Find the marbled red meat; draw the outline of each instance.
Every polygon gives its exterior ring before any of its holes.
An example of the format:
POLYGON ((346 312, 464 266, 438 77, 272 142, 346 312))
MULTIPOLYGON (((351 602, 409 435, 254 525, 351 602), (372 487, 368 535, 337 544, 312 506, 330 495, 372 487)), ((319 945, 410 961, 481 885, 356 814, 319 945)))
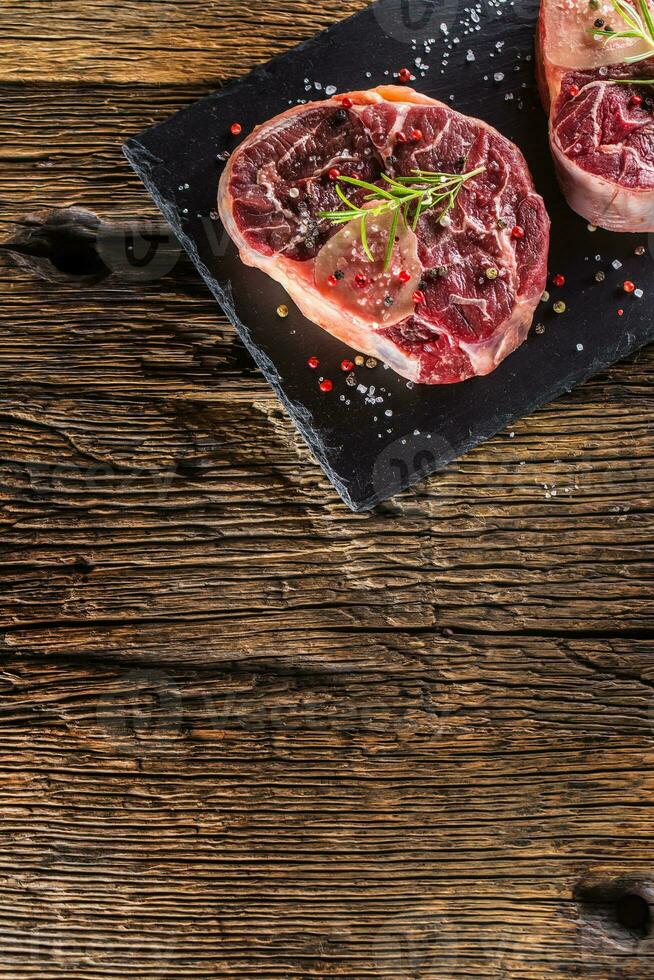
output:
MULTIPOLYGON (((520 151, 491 127, 404 87, 386 86, 291 109, 257 128, 232 155, 220 181, 219 213, 244 262, 262 269, 283 284, 304 315, 354 348, 380 359, 406 378, 423 383, 449 383, 488 373, 525 339, 545 285, 550 223, 520 151), (389 271, 383 273, 382 248, 388 228, 383 219, 368 223, 374 263, 365 256, 356 233, 319 216, 323 212, 343 207, 336 193, 335 170, 382 186, 381 174, 408 176, 415 169, 452 173, 480 171, 465 183, 443 224, 438 209, 424 211, 414 233, 402 230, 389 271), (410 269, 410 280, 401 285, 398 272, 410 269), (353 283, 356 273, 367 281, 361 289, 353 283), (512 234, 517 225, 525 234, 512 234), (498 270, 494 279, 485 273, 498 270)), ((347 188, 349 199, 361 204, 364 192, 347 188)))
POLYGON ((559 181, 571 207, 593 224, 615 231, 654 232, 654 106, 651 87, 623 83, 631 79, 642 80, 654 77, 654 58, 629 63, 624 60, 647 52, 640 39, 618 39, 607 42, 596 40, 589 32, 598 17, 618 30, 626 26, 608 0, 601 0, 599 8, 591 9, 585 0, 542 0, 538 40, 539 83, 544 104, 549 113, 550 143, 559 181))

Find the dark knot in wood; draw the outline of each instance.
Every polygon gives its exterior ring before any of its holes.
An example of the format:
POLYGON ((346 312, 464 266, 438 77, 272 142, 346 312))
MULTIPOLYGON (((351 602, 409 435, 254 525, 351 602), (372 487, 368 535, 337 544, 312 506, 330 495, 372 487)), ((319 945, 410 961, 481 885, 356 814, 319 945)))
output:
POLYGON ((107 221, 87 209, 73 207, 25 216, 19 223, 11 239, 0 244, 0 248, 18 264, 40 278, 50 281, 94 284, 110 277, 135 282, 155 281, 170 276, 176 279, 197 277, 167 223, 161 220, 126 219, 107 221))
POLYGON ((598 941, 603 940, 623 948, 634 948, 652 935, 652 909, 654 902, 654 882, 628 877, 619 877, 611 879, 598 879, 581 881, 576 888, 574 896, 579 905, 583 920, 592 927, 592 932, 598 941))

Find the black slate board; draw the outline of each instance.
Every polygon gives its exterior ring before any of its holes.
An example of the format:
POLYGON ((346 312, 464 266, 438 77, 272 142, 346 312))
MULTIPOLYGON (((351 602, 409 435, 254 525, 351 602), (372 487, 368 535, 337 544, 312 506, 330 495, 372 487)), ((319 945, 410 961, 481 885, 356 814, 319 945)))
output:
POLYGON ((336 25, 126 143, 125 153, 237 330, 258 365, 283 402, 319 462, 345 502, 356 511, 369 508, 450 462, 478 443, 654 338, 654 299, 650 290, 652 251, 638 258, 634 248, 648 245, 645 237, 589 231, 585 222, 569 210, 556 185, 547 145, 546 122, 537 98, 532 53, 538 2, 531 0, 513 6, 500 0, 466 9, 453 0, 381 0, 359 14, 336 25), (346 383, 339 362, 355 353, 301 316, 279 286, 261 272, 243 266, 215 216, 216 185, 223 164, 217 157, 237 144, 229 125, 239 120, 245 133, 298 100, 324 98, 326 85, 344 91, 392 82, 392 73, 405 65, 416 72, 415 88, 493 124, 523 149, 553 221, 550 270, 564 273, 567 285, 551 291, 550 303, 542 303, 535 317, 545 325, 545 334, 535 333, 490 376, 448 386, 412 386, 384 367, 357 369, 358 380, 385 400, 379 404, 346 383), (631 279, 645 290, 642 300, 621 292, 622 281, 631 279), (318 378, 323 375, 335 381, 328 396, 318 389, 318 378), (558 316, 551 311, 553 299, 565 300, 568 312, 558 316), (318 373, 306 367, 307 357, 314 354, 321 360, 318 373), (280 319, 275 311, 280 302, 289 305, 289 318, 280 319), (423 72, 414 67, 417 56, 429 67, 423 72), (595 274, 601 269, 607 277, 597 284, 595 274), (442 58, 449 45, 451 52, 444 68, 442 58))

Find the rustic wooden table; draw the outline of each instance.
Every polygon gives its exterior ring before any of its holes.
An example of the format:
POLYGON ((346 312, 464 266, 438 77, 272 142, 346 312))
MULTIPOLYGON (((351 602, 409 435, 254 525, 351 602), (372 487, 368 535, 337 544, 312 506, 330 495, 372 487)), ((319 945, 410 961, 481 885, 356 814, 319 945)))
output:
POLYGON ((654 682, 651 542, 654 459, 651 420, 654 353, 648 350, 614 368, 373 513, 353 515, 340 503, 198 278, 182 259, 162 281, 137 282, 106 272, 94 249, 93 216, 56 210, 80 206, 113 223, 158 217, 120 153, 121 140, 360 6, 362 1, 257 0, 5 0, 0 11, 1 473, 2 564, 0 978, 320 977, 445 978, 653 977, 654 957, 648 906, 653 894, 654 682))

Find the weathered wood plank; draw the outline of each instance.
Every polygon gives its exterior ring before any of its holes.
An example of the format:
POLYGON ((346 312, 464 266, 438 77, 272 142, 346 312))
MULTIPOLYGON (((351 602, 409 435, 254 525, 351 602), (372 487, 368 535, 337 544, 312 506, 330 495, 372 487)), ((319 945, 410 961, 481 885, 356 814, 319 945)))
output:
MULTIPOLYGON (((202 285, 181 267, 155 282, 51 283, 0 256, 0 554, 3 582, 0 598, 0 892, 1 978, 328 977, 448 980, 452 978, 644 978, 654 974, 652 939, 624 926, 623 895, 653 896, 653 664, 651 351, 643 351, 371 514, 349 514, 325 480, 202 285)), ((81 204, 107 219, 155 216, 153 207, 119 153, 122 139, 210 90, 211 86, 350 10, 290 1, 279 8, 194 3, 8 2, 0 14, 0 79, 76 82, 75 87, 5 85, 0 92, 0 243, 30 213, 81 204), (102 80, 173 84, 88 85, 102 80)))
POLYGON ((649 810, 654 774, 645 719, 651 693, 634 679, 606 677, 596 683, 580 661, 556 654, 544 672, 509 649, 494 641, 456 650, 448 678, 441 677, 442 655, 412 666, 397 663, 340 674, 326 651, 321 670, 278 671, 273 663, 195 671, 144 667, 95 667, 6 660, 2 675, 3 755, 0 799, 6 848, 0 862, 0 920, 5 938, 0 975, 10 977, 223 976, 346 977, 645 977, 652 969, 651 947, 617 924, 613 908, 588 907, 574 894, 582 871, 609 890, 619 871, 623 889, 636 889, 651 852, 649 810), (558 722, 540 716, 541 705, 569 698, 580 706, 558 722), (532 710, 516 716, 515 688, 528 682, 532 710), (593 701, 605 740, 588 753, 593 701), (600 720, 604 705, 617 709, 609 722, 600 720), (478 674, 470 667, 473 658, 490 672, 478 674), (552 685, 555 662, 564 669, 552 685))
POLYGON ((121 84, 137 82, 174 83, 220 82, 242 73, 365 6, 364 0, 324 0, 319 4, 295 0, 232 3, 216 0, 200 3, 187 0, 61 0, 4 0, 0 17, 0 81, 21 82, 112 82, 121 84))

